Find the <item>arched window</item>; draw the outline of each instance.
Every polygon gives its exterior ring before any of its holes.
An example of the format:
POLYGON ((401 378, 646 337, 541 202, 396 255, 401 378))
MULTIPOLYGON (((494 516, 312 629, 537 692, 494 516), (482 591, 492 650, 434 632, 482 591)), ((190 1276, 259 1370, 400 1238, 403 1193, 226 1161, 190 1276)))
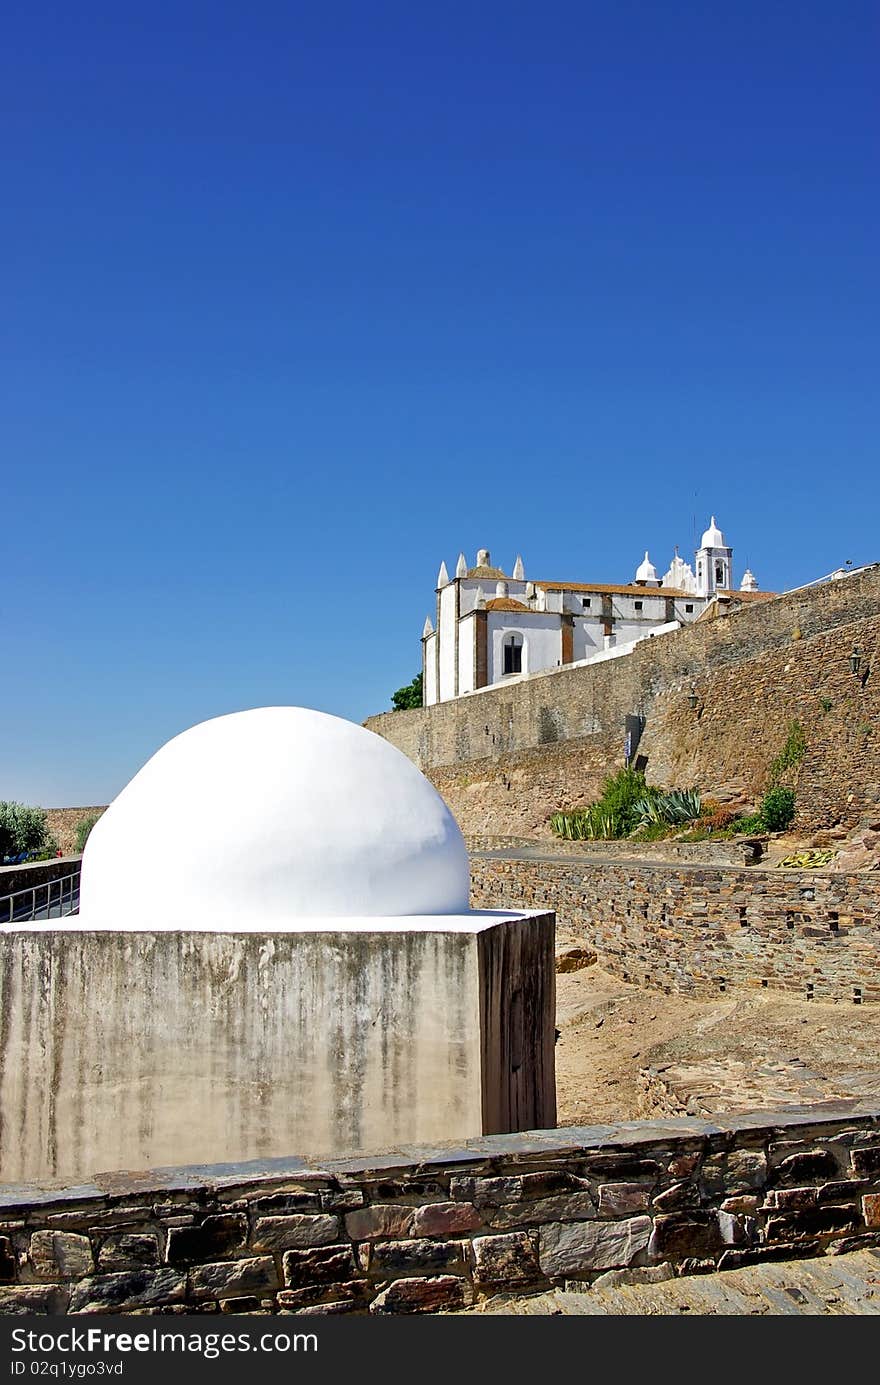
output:
POLYGON ((724 568, 722 562, 716 562, 715 567, 715 577, 716 583, 721 583, 724 579, 724 568))
POLYGON ((522 673, 523 639, 521 635, 515 633, 504 636, 502 649, 503 655, 503 675, 522 673))

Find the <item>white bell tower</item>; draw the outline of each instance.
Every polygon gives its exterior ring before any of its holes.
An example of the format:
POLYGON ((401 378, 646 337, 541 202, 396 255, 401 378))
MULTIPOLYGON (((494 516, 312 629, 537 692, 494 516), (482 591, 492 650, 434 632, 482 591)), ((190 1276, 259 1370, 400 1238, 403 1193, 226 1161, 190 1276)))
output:
POLYGON ((732 548, 726 545, 723 533, 717 526, 714 514, 709 527, 703 534, 700 547, 696 553, 696 576, 697 592, 701 595, 708 596, 720 589, 728 590, 732 589, 732 548))

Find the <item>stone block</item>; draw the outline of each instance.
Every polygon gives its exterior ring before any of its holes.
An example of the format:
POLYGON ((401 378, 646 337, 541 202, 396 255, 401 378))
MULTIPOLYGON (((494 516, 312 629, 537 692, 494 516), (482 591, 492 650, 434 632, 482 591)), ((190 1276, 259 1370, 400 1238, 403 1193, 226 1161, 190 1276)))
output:
POLYGON ((655 1196, 652 1205, 659 1211, 668 1211, 679 1210, 699 1206, 699 1190, 696 1184, 691 1182, 678 1182, 655 1196))
POLYGON ((399 1237, 404 1238, 409 1235, 416 1210, 411 1206, 389 1204, 383 1205, 377 1204, 346 1214, 345 1219, 346 1232, 351 1239, 356 1241, 399 1237))
POLYGON ((857 1230, 860 1218, 855 1208, 837 1207, 822 1207, 811 1210, 790 1212, 768 1217, 766 1228, 766 1241, 789 1241, 820 1236, 845 1230, 857 1230))
POLYGON ((312 1305, 320 1301, 333 1301, 346 1300, 354 1304, 361 1302, 370 1291, 370 1287, 364 1279, 338 1282, 322 1282, 303 1289, 282 1289, 277 1296, 278 1305, 287 1309, 296 1310, 312 1305))
POLYGON ((213 1299, 271 1291, 279 1287, 278 1276, 274 1260, 269 1255, 207 1264, 192 1267, 189 1272, 189 1289, 191 1297, 196 1300, 213 1299))
POLYGON ((807 1180, 824 1178, 837 1172, 837 1162, 832 1152, 824 1149, 816 1149, 794 1153, 783 1158, 777 1166, 776 1175, 780 1180, 801 1183, 807 1180))
POLYGON ((271 1252, 325 1245, 340 1241, 342 1231, 339 1216, 327 1214, 314 1215, 306 1214, 293 1214, 286 1216, 270 1216, 257 1218, 250 1246, 256 1251, 271 1252))
POLYGON ((523 1195, 523 1177, 466 1177, 453 1177, 450 1181, 450 1195, 453 1200, 467 1201, 479 1208, 500 1206, 510 1202, 519 1201, 523 1195))
POLYGON ((704 1161, 701 1173, 701 1182, 709 1196, 730 1195, 761 1187, 765 1184, 767 1175, 767 1160, 763 1151, 738 1150, 734 1149, 725 1154, 714 1156, 704 1161))
POLYGON ((445 1241, 426 1239, 403 1239, 370 1243, 369 1272, 376 1278, 386 1278, 392 1276, 432 1276, 447 1271, 464 1271, 464 1244, 459 1240, 445 1241))
POLYGON ((215 1256, 229 1254, 243 1247, 247 1238, 247 1218, 234 1212, 206 1217, 199 1225, 171 1228, 168 1233, 168 1241, 166 1258, 169 1264, 180 1265, 206 1260, 215 1256))
POLYGON ((84 1279, 73 1286, 70 1301, 69 1312, 88 1314, 127 1312, 152 1306, 163 1306, 183 1302, 186 1291, 186 1274, 172 1269, 158 1269, 101 1275, 84 1279))
POLYGON ((862 1210, 864 1219, 867 1226, 872 1229, 880 1228, 880 1194, 867 1194, 862 1199, 862 1210))
POLYGON ((115 1233, 108 1236, 103 1240, 98 1253, 98 1270, 108 1272, 157 1267, 159 1263, 158 1238, 153 1234, 115 1233))
POLYGON ((647 1210, 650 1205, 653 1183, 639 1182, 602 1183, 598 1188, 599 1200, 598 1207, 599 1215, 603 1217, 625 1217, 647 1210))
POLYGON ((416 1208, 413 1216, 411 1229, 414 1237, 452 1235, 477 1229, 483 1225, 483 1218, 473 1204, 465 1202, 444 1202, 416 1208))
POLYGON ((68 1280, 79 1279, 92 1273, 94 1266, 90 1242, 86 1236, 66 1232, 46 1230, 34 1232, 30 1239, 29 1257, 38 1278, 49 1280, 68 1280))
POLYGON ((767 1190, 761 1210, 783 1211, 808 1209, 816 1206, 818 1201, 818 1189, 814 1187, 798 1187, 767 1190))
POLYGON ((851 1151, 850 1156, 851 1166, 856 1174, 873 1175, 880 1171, 880 1145, 871 1147, 856 1148, 851 1151))
POLYGON ((282 1257, 284 1284, 287 1289, 298 1289, 307 1288, 314 1284, 319 1284, 349 1281, 357 1277, 359 1270, 353 1248, 345 1243, 331 1246, 285 1252, 282 1257))
POLYGON ((504 1235, 475 1237, 472 1243, 474 1258, 474 1281, 478 1287, 499 1289, 532 1284, 542 1279, 542 1272, 532 1240, 525 1232, 504 1235))
POLYGON ((686 1211, 688 1212, 663 1214, 656 1217, 650 1243, 650 1256, 657 1259, 711 1256, 723 1248, 724 1243, 717 1215, 710 1212, 686 1211))
POLYGON ((569 1225, 558 1223, 542 1227, 539 1234, 539 1258, 541 1269, 547 1277, 577 1276, 598 1270, 627 1267, 647 1248, 651 1236, 652 1224, 649 1216, 638 1216, 627 1220, 612 1222, 585 1222, 569 1225))
POLYGON ((593 1219, 596 1214, 596 1204, 590 1192, 580 1191, 553 1197, 522 1201, 487 1210, 487 1219, 492 1227, 500 1229, 517 1226, 541 1224, 562 1221, 593 1219))
POLYGON ((473 1301, 473 1290, 466 1280, 450 1276, 439 1276, 430 1278, 411 1278, 397 1280, 378 1295, 370 1305, 370 1312, 376 1314, 393 1314, 433 1312, 463 1308, 473 1301))
POLYGON ((31 1285, 0 1287, 0 1315, 54 1315, 63 1314, 68 1311, 69 1294, 69 1285, 31 1285))

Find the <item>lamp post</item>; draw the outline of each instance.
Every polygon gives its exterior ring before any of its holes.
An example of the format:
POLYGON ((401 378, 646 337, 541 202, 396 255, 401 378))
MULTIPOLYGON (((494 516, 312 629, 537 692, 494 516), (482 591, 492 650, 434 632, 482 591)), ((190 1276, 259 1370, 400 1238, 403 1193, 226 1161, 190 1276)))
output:
POLYGON ((854 646, 850 655, 849 660, 851 671, 854 675, 858 675, 861 667, 861 651, 858 646, 854 646))
POLYGON ((694 687, 692 686, 688 695, 688 704, 692 712, 695 711, 699 704, 699 697, 694 687))

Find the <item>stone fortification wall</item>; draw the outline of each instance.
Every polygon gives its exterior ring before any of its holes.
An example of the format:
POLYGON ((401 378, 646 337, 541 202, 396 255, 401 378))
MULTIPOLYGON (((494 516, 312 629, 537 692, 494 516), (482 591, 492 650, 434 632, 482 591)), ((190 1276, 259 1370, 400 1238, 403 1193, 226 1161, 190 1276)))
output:
POLYGON ((610 1270, 663 1279, 680 1273, 880 1244, 880 1110, 841 1101, 832 1108, 801 1109, 717 1122, 683 1119, 482 1138, 459 1148, 443 1146, 313 1167, 301 1160, 103 1176, 77 1189, 0 1188, 0 1313, 212 1312, 393 1313, 456 1309, 498 1292, 540 1290, 572 1279, 592 1281, 610 1270))
POLYGON ((557 912, 557 943, 586 944, 596 951, 600 964, 631 983, 694 995, 714 995, 740 987, 780 989, 804 998, 859 1003, 880 1002, 880 877, 879 873, 823 874, 806 871, 606 860, 525 858, 474 855, 472 859, 472 902, 475 907, 554 908, 557 912))
POLYGON ((768 766, 783 746, 788 722, 797 716, 806 730, 807 746, 801 766, 793 773, 801 826, 853 825, 880 802, 880 678, 872 672, 880 654, 880 566, 851 577, 748 606, 636 646, 631 655, 592 666, 563 669, 422 710, 388 713, 369 719, 367 725, 396 744, 434 780, 467 834, 545 836, 550 812, 591 800, 607 770, 622 763, 625 716, 638 713, 647 723, 639 752, 648 756, 648 779, 671 786, 698 783, 708 792, 735 777, 754 796, 766 788, 768 766), (850 672, 849 655, 854 643, 862 650, 862 674, 857 678, 850 672), (700 699, 696 711, 687 702, 692 686, 700 699))

